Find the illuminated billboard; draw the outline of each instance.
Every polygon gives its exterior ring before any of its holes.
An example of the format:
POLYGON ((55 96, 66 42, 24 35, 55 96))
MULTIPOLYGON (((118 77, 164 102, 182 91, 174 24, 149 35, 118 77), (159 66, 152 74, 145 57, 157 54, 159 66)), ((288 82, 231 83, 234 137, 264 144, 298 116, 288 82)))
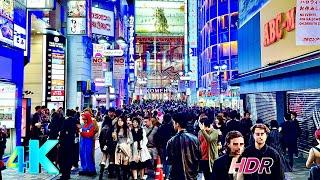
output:
POLYGON ((144 0, 144 1, 137 0, 135 3, 135 15, 136 19, 135 21, 136 33, 140 36, 183 36, 185 29, 185 22, 184 1, 179 2, 159 1, 148 1, 144 0))

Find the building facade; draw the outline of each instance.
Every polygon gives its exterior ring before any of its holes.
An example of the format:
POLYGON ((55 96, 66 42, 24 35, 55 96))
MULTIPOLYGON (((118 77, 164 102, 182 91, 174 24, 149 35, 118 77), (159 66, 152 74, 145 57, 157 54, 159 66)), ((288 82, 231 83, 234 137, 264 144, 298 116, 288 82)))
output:
MULTIPOLYGON (((243 103, 243 109, 251 112, 253 120, 262 119, 264 123, 268 123, 272 120, 276 120, 281 124, 284 120, 284 114, 290 111, 295 111, 298 115, 298 120, 302 130, 302 136, 299 142, 299 150, 308 151, 313 144, 314 139, 313 134, 315 130, 320 127, 320 119, 318 115, 320 103, 319 97, 320 95, 320 66, 319 55, 320 46, 296 46, 296 33, 297 29, 296 18, 296 0, 284 1, 271 0, 268 4, 257 10, 255 15, 245 21, 239 30, 239 74, 238 78, 232 81, 231 85, 240 86, 241 99, 243 103), (269 36, 273 26, 269 26, 279 17, 277 23, 286 24, 275 36, 269 36)), ((249 12, 250 4, 246 5, 239 12, 249 12)), ((239 15, 244 17, 247 15, 239 15)))
POLYGON ((238 104, 237 91, 228 86, 228 81, 236 76, 238 72, 238 46, 237 39, 238 35, 237 31, 238 25, 238 0, 198 0, 198 26, 199 30, 198 39, 198 54, 199 60, 198 65, 199 77, 198 75, 199 88, 198 92, 200 105, 214 106, 218 107, 221 102, 223 107, 230 107, 237 108, 238 104), (216 67, 222 67, 222 66, 226 67, 222 70, 216 67))

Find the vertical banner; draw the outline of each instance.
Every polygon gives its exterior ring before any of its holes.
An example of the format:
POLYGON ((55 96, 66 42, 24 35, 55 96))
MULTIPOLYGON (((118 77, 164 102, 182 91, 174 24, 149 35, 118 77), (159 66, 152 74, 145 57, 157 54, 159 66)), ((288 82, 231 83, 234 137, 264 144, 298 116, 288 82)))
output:
POLYGON ((114 79, 119 79, 117 80, 124 79, 125 79, 125 61, 123 57, 116 57, 118 58, 114 58, 113 63, 113 75, 114 79))
POLYGON ((296 45, 320 45, 320 0, 297 0, 296 13, 296 45))
POLYGON ((47 36, 46 34, 46 95, 45 100, 47 107, 51 106, 51 108, 59 108, 59 106, 64 107, 65 95, 65 46, 66 40, 64 36, 57 36, 48 34, 47 36), (54 102, 56 103, 51 103, 54 102))

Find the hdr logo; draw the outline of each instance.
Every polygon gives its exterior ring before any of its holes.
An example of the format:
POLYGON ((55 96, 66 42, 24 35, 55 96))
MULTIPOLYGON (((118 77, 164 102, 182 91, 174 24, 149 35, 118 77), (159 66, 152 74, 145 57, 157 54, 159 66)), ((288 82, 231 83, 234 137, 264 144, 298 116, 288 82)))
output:
POLYGON ((29 162, 24 162, 24 147, 22 146, 17 146, 13 153, 10 157, 7 163, 7 167, 10 168, 17 168, 19 173, 25 173, 26 168, 30 174, 39 174, 39 164, 41 164, 46 171, 50 174, 59 174, 59 171, 53 164, 46 156, 46 155, 58 142, 58 140, 47 140, 46 143, 39 147, 39 141, 37 140, 30 140, 29 143, 29 162), (17 159, 17 162, 14 161, 17 159))

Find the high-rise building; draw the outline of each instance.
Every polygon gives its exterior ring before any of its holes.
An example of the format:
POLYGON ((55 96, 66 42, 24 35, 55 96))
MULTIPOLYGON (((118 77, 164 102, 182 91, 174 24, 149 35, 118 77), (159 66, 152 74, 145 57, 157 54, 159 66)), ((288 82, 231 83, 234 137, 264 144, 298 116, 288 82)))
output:
POLYGON ((236 76, 238 72, 238 60, 237 62, 238 54, 237 32, 238 22, 238 0, 198 0, 198 24, 199 32, 198 36, 199 38, 198 47, 199 59, 198 68, 199 74, 198 78, 199 84, 199 100, 203 105, 218 106, 222 103, 221 99, 223 99, 223 102, 222 106, 237 107, 237 90, 231 89, 228 85, 228 81, 236 76), (223 98, 219 98, 222 94, 223 98))

